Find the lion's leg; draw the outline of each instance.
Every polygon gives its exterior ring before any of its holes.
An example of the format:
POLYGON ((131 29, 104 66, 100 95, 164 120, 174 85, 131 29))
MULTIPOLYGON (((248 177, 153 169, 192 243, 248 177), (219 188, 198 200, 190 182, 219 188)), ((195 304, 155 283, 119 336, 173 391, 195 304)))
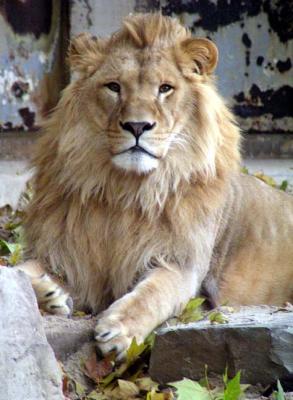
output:
POLYGON ((63 315, 67 316, 71 315, 73 307, 73 303, 70 295, 47 274, 45 272, 41 265, 36 260, 30 260, 26 262, 15 267, 25 273, 30 279, 37 298, 38 303, 40 308, 52 314, 63 315))
POLYGON ((118 360, 124 358, 127 349, 131 342, 134 336, 138 342, 143 341, 146 336, 157 326, 169 318, 179 313, 183 308, 191 297, 195 295, 201 283, 194 271, 185 271, 181 270, 175 266, 170 266, 166 268, 161 267, 154 270, 130 292, 112 304, 107 310, 103 312, 98 320, 95 330, 95 336, 99 347, 103 354, 105 354, 111 351, 116 351, 118 360))

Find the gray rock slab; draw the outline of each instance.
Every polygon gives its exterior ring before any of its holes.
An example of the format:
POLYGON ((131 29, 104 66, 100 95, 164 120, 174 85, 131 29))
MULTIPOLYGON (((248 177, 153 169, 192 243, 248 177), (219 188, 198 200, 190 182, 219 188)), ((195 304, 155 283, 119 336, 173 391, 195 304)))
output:
POLYGON ((60 368, 55 358, 53 351, 48 343, 42 323, 42 319, 39 312, 34 292, 28 279, 23 272, 8 268, 1 267, 0 270, 0 399, 11 400, 59 400, 64 399, 62 392, 62 376, 60 368))
POLYGON ((58 360, 62 362, 64 372, 71 378, 85 386, 89 391, 94 389, 93 383, 84 375, 84 362, 91 357, 96 348, 96 343, 94 339, 94 327, 96 322, 96 318, 82 317, 69 319, 65 317, 55 316, 44 316, 43 322, 47 338, 58 360))
POLYGON ((205 364, 211 373, 222 374, 227 366, 230 374, 234 375, 237 371, 242 370, 242 382, 253 384, 259 383, 264 384, 271 383, 277 379, 293 376, 293 311, 288 309, 279 309, 275 307, 259 306, 261 307, 243 307, 234 312, 225 312, 229 323, 212 325, 209 320, 205 320, 185 325, 183 324, 162 328, 157 332, 154 347, 152 351, 150 365, 150 374, 153 379, 162 383, 172 382, 184 378, 199 379, 204 376, 205 364))
POLYGON ((70 356, 80 350, 81 346, 86 343, 94 343, 94 334, 95 318, 77 318, 69 319, 65 317, 57 316, 45 316, 43 319, 43 323, 45 330, 47 339, 53 349, 57 359, 63 362, 67 360, 70 356))

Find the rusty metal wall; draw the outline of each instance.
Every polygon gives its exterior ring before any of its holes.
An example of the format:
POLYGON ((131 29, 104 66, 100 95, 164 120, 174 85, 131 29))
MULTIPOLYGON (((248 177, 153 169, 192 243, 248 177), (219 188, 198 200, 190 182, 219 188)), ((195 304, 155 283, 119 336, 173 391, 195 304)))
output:
POLYGON ((281 134, 293 132, 292 118, 293 106, 293 77, 292 73, 293 37, 293 5, 291 0, 98 0, 73 0, 71 10, 71 37, 83 31, 89 31, 93 34, 104 36, 109 34, 119 28, 122 18, 130 12, 156 10, 161 9, 164 14, 176 16, 197 35, 208 37, 217 44, 220 54, 219 64, 216 73, 218 77, 218 86, 222 95, 226 98, 236 114, 243 130, 254 133, 276 133, 281 134))
POLYGON ((0 5, 0 131, 27 130, 34 130, 38 122, 56 103, 64 81, 64 65, 61 47, 63 40, 61 32, 61 19, 62 9, 61 0, 1 0, 0 5))

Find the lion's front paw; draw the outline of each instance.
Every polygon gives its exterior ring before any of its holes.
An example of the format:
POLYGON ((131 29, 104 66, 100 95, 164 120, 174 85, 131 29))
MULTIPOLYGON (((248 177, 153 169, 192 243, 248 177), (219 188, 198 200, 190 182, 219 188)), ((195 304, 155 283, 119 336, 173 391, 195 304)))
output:
POLYGON ((45 274, 40 277, 32 279, 32 282, 37 298, 40 308, 52 314, 66 316, 71 316, 73 309, 73 301, 69 294, 60 286, 53 281, 48 275, 45 274))
POLYGON ((120 361, 125 358, 127 349, 128 349, 134 336, 136 336, 137 342, 141 342, 144 340, 133 333, 133 329, 129 326, 123 322, 121 317, 113 315, 106 316, 102 316, 98 321, 95 330, 95 338, 97 342, 98 347, 104 356, 105 355, 113 351, 117 354, 116 360, 120 361))

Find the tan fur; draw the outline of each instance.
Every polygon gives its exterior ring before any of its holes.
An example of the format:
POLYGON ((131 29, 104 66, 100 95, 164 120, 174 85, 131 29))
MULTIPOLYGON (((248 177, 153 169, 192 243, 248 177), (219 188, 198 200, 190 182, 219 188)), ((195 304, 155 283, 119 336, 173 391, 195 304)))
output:
POLYGON ((281 304, 292 299, 293 261, 293 224, 292 199, 249 177, 242 177, 239 172, 239 132, 233 117, 216 91, 211 75, 217 63, 217 49, 208 39, 194 39, 176 20, 156 14, 127 17, 122 29, 108 39, 94 39, 87 35, 78 36, 72 43, 69 56, 72 69, 79 77, 65 89, 59 104, 44 127, 44 134, 39 142, 34 162, 36 169, 36 193, 28 213, 26 228, 30 249, 28 255, 43 264, 49 273, 57 275, 65 281, 78 307, 88 307, 95 311, 103 310, 116 300, 97 323, 97 338, 104 353, 114 346, 122 352, 134 335, 142 339, 149 331, 182 308, 189 298, 197 294, 203 282, 218 302, 229 301, 234 304, 281 304), (134 138, 120 126, 119 121, 145 121, 156 122, 155 128, 143 134, 139 140, 158 157, 156 161, 147 157, 143 163, 141 156, 120 158, 116 155, 129 147, 134 138), (114 81, 122 85, 120 94, 114 93, 104 85, 114 81), (161 95, 158 91, 161 84, 169 84, 175 88, 169 94, 161 95))

